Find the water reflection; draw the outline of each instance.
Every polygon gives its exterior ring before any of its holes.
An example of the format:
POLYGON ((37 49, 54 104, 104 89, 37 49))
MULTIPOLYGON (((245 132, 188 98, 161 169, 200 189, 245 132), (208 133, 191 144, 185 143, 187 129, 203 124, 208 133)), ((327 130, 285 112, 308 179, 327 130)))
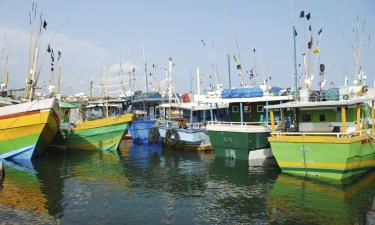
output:
POLYGON ((359 180, 346 184, 323 182, 306 178, 304 179, 282 174, 280 174, 271 190, 267 199, 267 203, 271 222, 279 224, 286 224, 291 221, 301 221, 305 224, 361 224, 364 218, 364 214, 369 210, 375 191, 375 171, 360 178, 359 180))
POLYGON ((346 224, 361 223, 366 212, 370 206, 375 190, 375 173, 369 174, 356 182, 342 185, 297 178, 281 174, 278 168, 271 162, 256 162, 238 161, 225 158, 215 158, 213 152, 184 151, 173 149, 163 149, 161 145, 139 146, 124 141, 117 153, 105 153, 97 151, 49 151, 48 155, 39 158, 24 166, 19 162, 6 165, 7 174, 3 188, 0 192, 0 220, 12 224, 16 223, 27 224, 155 224, 346 224))

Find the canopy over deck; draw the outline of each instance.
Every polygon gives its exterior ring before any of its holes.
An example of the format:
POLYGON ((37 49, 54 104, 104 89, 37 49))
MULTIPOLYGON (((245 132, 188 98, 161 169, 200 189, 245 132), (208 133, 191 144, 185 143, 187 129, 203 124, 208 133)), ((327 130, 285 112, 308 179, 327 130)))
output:
POLYGON ((244 102, 242 103, 261 102, 269 102, 282 101, 293 100, 293 96, 289 95, 290 96, 264 96, 260 97, 244 98, 199 98, 199 100, 197 101, 204 103, 221 103, 225 104, 234 103, 239 103, 244 102))
MULTIPOLYGON (((170 108, 168 107, 179 109, 183 109, 196 111, 203 110, 209 110, 211 109, 210 105, 209 104, 193 102, 188 102, 190 103, 168 103, 162 104, 158 107, 163 108, 170 108)), ((217 104, 217 107, 216 106, 212 106, 212 108, 228 108, 230 104, 226 103, 224 104, 217 104)))
POLYGON ((168 101, 168 98, 156 97, 152 98, 139 98, 131 100, 131 103, 134 103, 132 104, 136 103, 151 102, 160 103, 158 102, 168 101))
POLYGON ((368 102, 373 101, 375 100, 375 96, 360 96, 362 97, 357 97, 352 99, 346 100, 334 101, 330 101, 310 102, 304 102, 296 101, 284 103, 282 104, 265 106, 266 109, 277 109, 288 108, 292 108, 321 107, 327 107, 331 106, 333 107, 354 105, 360 103, 364 103, 368 102))

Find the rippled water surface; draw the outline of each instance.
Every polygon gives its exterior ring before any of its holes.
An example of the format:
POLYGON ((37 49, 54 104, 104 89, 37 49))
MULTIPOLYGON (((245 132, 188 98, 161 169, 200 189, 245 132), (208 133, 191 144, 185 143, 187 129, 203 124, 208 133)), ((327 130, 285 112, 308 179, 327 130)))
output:
POLYGON ((98 152, 50 150, 47 155, 28 163, 5 164, 6 177, 3 187, 0 191, 0 224, 359 224, 363 223, 366 212, 370 209, 375 190, 375 173, 370 173, 354 183, 344 185, 297 178, 281 174, 278 168, 272 164, 253 163, 250 167, 248 162, 216 158, 213 153, 204 153, 164 149, 160 146, 138 146, 125 141, 117 153, 104 153, 98 152))

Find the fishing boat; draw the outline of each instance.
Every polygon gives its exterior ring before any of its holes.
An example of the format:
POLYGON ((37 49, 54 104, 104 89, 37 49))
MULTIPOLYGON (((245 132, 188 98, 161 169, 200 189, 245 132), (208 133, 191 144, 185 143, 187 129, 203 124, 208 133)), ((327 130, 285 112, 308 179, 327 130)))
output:
POLYGON ((59 127, 58 104, 54 98, 40 100, 0 107, 0 158, 5 159, 31 159, 44 152, 46 148, 52 140, 57 132, 59 127))
POLYGON ((69 103, 60 103, 60 108, 64 114, 62 123, 60 129, 61 133, 55 142, 55 143, 69 149, 95 150, 112 151, 116 151, 123 137, 127 132, 130 125, 134 117, 134 114, 125 114, 123 115, 112 112, 110 117, 108 107, 96 106, 91 105, 87 107, 69 103))
MULTIPOLYGON (((320 63, 319 70, 319 90, 313 90, 314 70, 319 53, 319 31, 317 46, 312 43, 313 34, 310 29, 310 38, 304 58, 304 69, 305 75, 304 88, 299 90, 299 95, 296 101, 276 105, 266 106, 270 111, 272 133, 268 139, 271 144, 273 154, 283 172, 301 176, 316 177, 343 180, 353 177, 375 168, 375 129, 374 125, 375 115, 374 106, 375 96, 368 93, 368 88, 366 84, 366 76, 360 64, 360 55, 361 43, 359 39, 363 35, 357 33, 357 42, 353 49, 356 66, 355 79, 352 86, 348 85, 348 80, 345 75, 345 84, 338 88, 326 88, 325 65, 320 63), (285 127, 284 122, 285 116, 281 116, 281 125, 275 126, 274 111, 280 111, 281 115, 290 115, 293 119, 291 128, 285 127)), ((353 31, 359 31, 359 23, 353 31)))
MULTIPOLYGON (((172 86, 172 67, 173 65, 172 58, 169 58, 169 68, 166 72, 166 80, 168 83, 168 102, 160 105, 160 110, 161 118, 156 123, 154 128, 150 129, 149 135, 149 139, 151 143, 155 142, 160 136, 167 146, 177 147, 186 149, 207 150, 212 150, 211 145, 205 129, 205 122, 208 121, 209 113, 210 108, 208 104, 198 102, 193 99, 188 101, 182 102, 172 86)), ((219 108, 225 108, 220 103, 219 108)))
MULTIPOLYGON (((182 148, 188 148, 200 150, 208 150, 212 149, 210 139, 206 131, 206 121, 208 121, 210 117, 210 110, 212 110, 208 104, 196 102, 192 102, 188 103, 167 103, 160 105, 161 113, 165 117, 162 119, 157 121, 156 127, 158 128, 158 133, 166 145, 179 147, 182 148)), ((217 104, 217 109, 222 114, 227 105, 219 103, 221 104, 217 104)))
POLYGON ((60 102, 60 108, 63 114, 63 121, 60 127, 60 134, 56 139, 55 144, 68 149, 93 150, 112 151, 116 151, 123 137, 127 132, 135 115, 128 113, 124 109, 125 99, 111 99, 108 94, 107 71, 107 67, 106 63, 104 68, 105 80, 105 85, 100 86, 104 89, 104 96, 100 97, 96 100, 93 99, 85 102, 86 97, 84 95, 82 100, 75 100, 78 102, 83 102, 83 104, 72 104, 72 102, 60 102))
MULTIPOLYGON (((375 147, 374 138, 375 128, 369 126, 369 108, 371 108, 371 116, 372 124, 374 124, 374 106, 375 96, 354 96, 350 98, 346 95, 342 95, 346 97, 338 100, 322 101, 315 102, 307 101, 293 102, 276 105, 268 106, 270 111, 272 132, 268 139, 271 144, 273 154, 283 172, 304 176, 321 177, 342 180, 365 172, 371 169, 375 168, 375 147), (291 114, 296 113, 294 129, 290 130, 283 128, 276 130, 276 127, 273 112, 278 109, 283 114, 291 114), (370 107, 368 102, 372 102, 370 107)), ((282 117, 281 125, 283 123, 284 117, 282 117)))
MULTIPOLYGON (((23 160, 31 159, 44 152, 46 148, 51 142, 58 130, 59 125, 58 108, 58 104, 54 98, 49 98, 45 99, 35 93, 41 69, 39 41, 41 35, 46 28, 46 23, 41 14, 39 18, 35 17, 30 19, 29 27, 30 25, 29 71, 26 80, 26 86, 23 90, 25 91, 21 101, 10 99, 7 86, 9 73, 8 73, 6 65, 3 80, 1 87, 0 112, 0 158, 4 159, 23 160), (39 22, 44 20, 45 26, 39 22)), ((36 4, 34 3, 31 11, 35 16, 37 12, 36 4)))
POLYGON ((285 90, 279 96, 280 88, 273 88, 273 90, 266 90, 259 87, 252 87, 248 88, 242 88, 224 89, 216 97, 207 97, 200 100, 210 104, 211 109, 215 109, 217 104, 228 104, 224 115, 220 115, 216 110, 211 110, 211 121, 208 121, 206 129, 211 141, 216 156, 232 158, 242 160, 260 160, 273 157, 267 137, 270 133, 268 110, 263 109, 265 106, 289 101, 294 98, 285 90))
MULTIPOLYGON (((154 127, 157 118, 159 114, 159 110, 158 106, 162 103, 167 101, 167 99, 162 97, 159 92, 149 92, 143 93, 140 91, 136 91, 133 98, 130 102, 132 110, 135 114, 135 118, 131 125, 129 129, 133 142, 140 144, 149 144, 149 133, 151 128, 154 127)), ((156 143, 159 140, 155 140, 156 143)))

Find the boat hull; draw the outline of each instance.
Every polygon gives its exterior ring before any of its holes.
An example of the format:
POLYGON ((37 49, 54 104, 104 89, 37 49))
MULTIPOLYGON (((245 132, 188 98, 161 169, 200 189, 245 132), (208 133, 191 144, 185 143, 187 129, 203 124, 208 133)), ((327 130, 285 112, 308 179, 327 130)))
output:
POLYGON ((2 112, 6 111, 10 113, 0 113, 0 158, 18 160, 29 160, 43 153, 51 142, 58 130, 59 119, 56 113, 56 109, 57 105, 54 99, 46 99, 48 100, 43 100, 4 107, 1 108, 2 112), (24 110, 28 108, 29 110, 24 110))
POLYGON ((358 175, 375 168, 375 145, 368 137, 364 135, 351 138, 334 138, 324 141, 326 137, 310 137, 301 142, 301 137, 278 137, 276 136, 268 138, 271 144, 273 154, 277 160, 278 164, 283 172, 299 176, 318 177, 333 179, 338 180, 343 180, 358 175))
MULTIPOLYGON (((174 147, 185 149, 202 150, 212 150, 212 148, 210 140, 208 134, 203 130, 192 130, 177 128, 173 128, 177 131, 180 138, 179 142, 178 142, 174 147)), ((163 127, 159 127, 159 132, 160 136, 163 140, 163 143, 168 145, 168 143, 166 140, 166 133, 169 128, 163 127)))
POLYGON ((130 125, 129 132, 131 133, 132 141, 138 144, 149 144, 148 136, 150 129, 154 126, 156 121, 154 120, 135 120, 137 121, 133 121, 131 127, 130 125))
POLYGON ((256 129, 247 128, 242 130, 239 126, 235 128, 231 127, 227 129, 225 127, 213 126, 208 126, 207 131, 216 156, 220 157, 224 157, 233 158, 241 160, 246 160, 259 159, 273 157, 273 156, 270 150, 270 145, 267 139, 269 135, 269 133, 265 128, 261 127, 253 127, 256 129))
POLYGON ((94 120, 80 123, 74 129, 70 131, 65 131, 62 135, 62 140, 58 141, 63 145, 68 149, 91 150, 116 151, 123 137, 127 132, 133 118, 133 114, 125 115, 94 120))

